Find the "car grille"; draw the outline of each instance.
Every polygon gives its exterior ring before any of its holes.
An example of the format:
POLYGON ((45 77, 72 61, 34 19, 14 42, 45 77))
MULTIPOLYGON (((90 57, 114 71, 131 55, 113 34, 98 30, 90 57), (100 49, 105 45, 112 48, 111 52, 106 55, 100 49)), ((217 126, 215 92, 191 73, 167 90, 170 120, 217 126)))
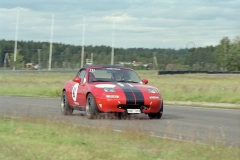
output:
POLYGON ((118 108, 127 110, 128 109, 136 109, 145 110, 149 108, 149 106, 145 106, 135 105, 119 105, 118 108))

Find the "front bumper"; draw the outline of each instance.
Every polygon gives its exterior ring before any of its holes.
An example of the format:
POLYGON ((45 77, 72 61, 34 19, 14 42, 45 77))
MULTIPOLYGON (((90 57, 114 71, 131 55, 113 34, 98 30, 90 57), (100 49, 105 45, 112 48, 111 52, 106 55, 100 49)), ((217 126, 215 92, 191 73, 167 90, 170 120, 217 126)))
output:
POLYGON ((96 99, 96 103, 98 107, 98 109, 102 112, 126 112, 127 109, 140 109, 141 111, 141 113, 155 113, 159 112, 160 108, 161 108, 162 100, 158 99, 149 99, 144 101, 144 105, 135 104, 131 105, 126 105, 126 100, 120 99, 96 99))

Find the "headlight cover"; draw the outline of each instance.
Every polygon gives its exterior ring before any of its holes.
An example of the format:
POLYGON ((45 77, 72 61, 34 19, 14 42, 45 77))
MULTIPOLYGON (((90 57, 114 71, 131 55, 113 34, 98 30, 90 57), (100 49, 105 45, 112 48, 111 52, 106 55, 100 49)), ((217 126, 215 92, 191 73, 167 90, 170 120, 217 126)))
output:
POLYGON ((114 88, 109 88, 105 87, 107 88, 103 88, 105 92, 116 92, 114 88))
POLYGON ((154 88, 147 88, 148 93, 158 93, 158 90, 154 88))

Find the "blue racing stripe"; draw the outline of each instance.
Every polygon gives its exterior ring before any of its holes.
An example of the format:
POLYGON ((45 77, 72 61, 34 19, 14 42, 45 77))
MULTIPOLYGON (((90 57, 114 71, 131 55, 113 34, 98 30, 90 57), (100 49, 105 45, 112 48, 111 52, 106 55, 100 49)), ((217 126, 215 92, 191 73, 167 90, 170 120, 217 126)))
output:
POLYGON ((140 90, 140 89, 133 85, 128 83, 117 83, 119 86, 123 91, 126 97, 126 105, 144 105, 144 97, 141 91, 140 90))
POLYGON ((129 87, 132 91, 135 96, 136 100, 136 105, 144 105, 144 97, 142 93, 139 88, 135 86, 132 84, 128 84, 129 87))
POLYGON ((135 97, 131 89, 127 86, 121 83, 117 83, 118 85, 123 91, 125 95, 126 99, 126 105, 135 105, 135 97))

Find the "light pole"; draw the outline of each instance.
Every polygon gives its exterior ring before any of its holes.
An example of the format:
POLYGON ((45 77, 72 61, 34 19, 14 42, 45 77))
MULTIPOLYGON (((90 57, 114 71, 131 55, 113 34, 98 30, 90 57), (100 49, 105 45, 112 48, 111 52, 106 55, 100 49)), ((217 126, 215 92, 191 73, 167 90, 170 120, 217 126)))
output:
POLYGON ((9 56, 8 52, 6 52, 4 60, 4 70, 6 70, 7 62, 9 63, 9 56))
POLYGON ((81 69, 83 67, 84 59, 84 44, 85 30, 85 16, 83 19, 83 29, 82 42, 82 46, 81 59, 81 69))
POLYGON ((111 65, 115 64, 114 63, 114 35, 115 25, 115 21, 113 21, 113 26, 112 39, 112 46, 111 59, 111 65))
POLYGON ((154 69, 157 70, 158 70, 158 64, 156 56, 156 52, 153 52, 153 59, 154 69))
POLYGON ((18 30, 19 16, 19 10, 18 8, 17 13, 16 27, 15 40, 14 55, 14 62, 13 66, 13 70, 14 72, 16 67, 16 63, 17 49, 17 44, 18 34, 18 30))
POLYGON ((49 59, 48 71, 49 70, 51 70, 51 66, 52 56, 52 45, 53 37, 53 33, 54 19, 54 13, 52 16, 52 22, 51 29, 51 33, 50 46, 49 59))
POLYGON ((41 55, 40 54, 43 49, 37 49, 38 53, 38 67, 41 68, 41 55))

